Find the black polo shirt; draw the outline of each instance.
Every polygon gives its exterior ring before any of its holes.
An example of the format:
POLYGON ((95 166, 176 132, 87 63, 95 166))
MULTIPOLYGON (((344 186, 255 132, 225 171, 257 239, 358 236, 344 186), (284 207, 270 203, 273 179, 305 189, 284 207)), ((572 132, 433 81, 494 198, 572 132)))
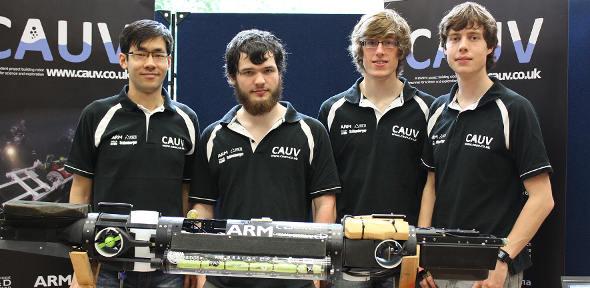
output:
MULTIPOLYGON (((217 206, 216 217, 223 219, 245 219, 269 217, 273 220, 311 222, 311 200, 319 195, 338 193, 340 189, 337 171, 327 133, 322 125, 317 120, 299 113, 288 102, 281 102, 287 109, 286 114, 259 143, 254 143, 245 128, 237 121, 236 113, 242 106, 236 106, 221 119, 205 129, 201 137, 203 148, 195 164, 194 175, 200 179, 191 186, 191 201, 217 206)), ((208 277, 208 281, 220 287, 302 287, 312 282, 308 281, 233 278, 227 277, 208 277)))
POLYGON ((349 89, 326 100, 320 108, 319 119, 328 129, 342 185, 342 192, 338 196, 337 206, 339 219, 344 215, 362 215, 376 213, 394 213, 406 215, 409 223, 416 225, 423 186, 425 179, 425 172, 420 166, 420 159, 426 135, 426 122, 428 114, 428 108, 433 101, 433 97, 414 88, 403 77, 404 87, 400 96, 392 102, 382 115, 371 102, 362 95, 359 86, 363 78, 359 78, 349 89))
POLYGON ((492 77, 493 85, 477 103, 461 112, 455 99, 455 94, 458 88, 457 83, 453 86, 449 94, 439 97, 430 108, 431 114, 428 125, 429 139, 426 143, 423 158, 423 164, 436 172, 436 197, 432 225, 436 227, 470 229, 474 229, 500 237, 507 237, 524 205, 525 195, 523 180, 541 173, 552 171, 546 152, 538 120, 531 103, 525 98, 504 86, 496 79, 492 77))
POLYGON ((132 203, 135 210, 151 210, 158 211, 167 216, 182 216, 182 198, 181 188, 183 181, 190 181, 193 158, 199 134, 197 117, 193 110, 183 104, 171 100, 163 88, 164 106, 150 113, 131 101, 126 94, 128 89, 126 85, 118 95, 94 101, 83 110, 78 125, 68 161, 65 166, 68 171, 93 179, 93 190, 92 197, 94 205, 103 201, 132 203))

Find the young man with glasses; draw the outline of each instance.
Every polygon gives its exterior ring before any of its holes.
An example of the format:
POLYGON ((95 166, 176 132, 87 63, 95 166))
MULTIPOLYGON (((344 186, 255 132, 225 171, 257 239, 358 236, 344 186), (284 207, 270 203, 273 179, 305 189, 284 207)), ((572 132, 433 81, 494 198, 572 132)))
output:
POLYGON ((500 287, 519 288, 522 284, 522 271, 532 265, 530 257, 525 248, 554 206, 549 175, 552 170, 544 146, 538 119, 530 102, 522 96, 506 87, 496 79, 488 76, 488 71, 494 64, 494 50, 498 43, 496 21, 486 8, 476 3, 466 2, 454 7, 439 23, 440 44, 443 48, 449 65, 457 77, 457 82, 451 89, 450 93, 437 98, 432 106, 428 124, 428 136, 422 163, 430 170, 424 193, 418 225, 475 230, 509 239, 499 252, 495 267, 484 281, 435 280, 428 273, 420 283, 422 287, 500 287))
MULTIPOLYGON (((173 39, 168 29, 160 23, 150 20, 139 20, 125 27, 120 36, 121 52, 119 58, 121 67, 128 72, 129 84, 125 85, 118 95, 94 101, 84 109, 80 118, 66 167, 74 175, 70 196, 70 203, 91 203, 96 210, 98 202, 116 202, 133 204, 133 210, 146 210, 157 211, 166 216, 183 216, 188 206, 188 184, 190 180, 193 155, 198 143, 199 128, 196 114, 188 107, 171 99, 162 85, 171 61, 169 56, 173 46, 173 39)), ((103 266, 97 281, 97 287, 120 287, 120 285, 136 287, 179 287, 184 284, 182 275, 164 274, 160 271, 119 273, 103 266)), ((197 278, 187 277, 193 281, 197 278)), ((144 270, 149 271, 149 265, 144 270)))
MULTIPOLYGON (((276 221, 310 221, 312 215, 315 222, 333 223, 336 215, 334 194, 340 190, 337 172, 327 134, 323 126, 317 120, 297 112, 290 103, 281 101, 283 76, 286 68, 286 52, 279 38, 268 32, 253 29, 240 32, 228 43, 225 55, 225 73, 239 104, 232 109, 220 120, 207 127, 202 134, 202 148, 198 150, 197 159, 193 175, 200 178, 191 188, 191 200, 197 202, 195 208, 201 217, 213 217, 213 206, 217 207, 215 218, 247 219, 268 217, 276 221)), ((205 287, 264 287, 289 288, 313 287, 313 282, 298 280, 256 279, 207 276, 205 287)))
MULTIPOLYGON (((319 119, 328 129, 342 185, 342 191, 337 198, 338 219, 345 215, 383 214, 388 213, 404 214, 410 224, 416 225, 421 194, 425 179, 425 173, 420 167, 420 157, 426 134, 426 120, 433 97, 411 86, 406 79, 400 77, 404 61, 411 48, 410 29, 406 21, 393 10, 386 10, 362 16, 351 33, 349 51, 356 69, 362 76, 349 89, 326 100, 320 108, 319 119)), ((393 287, 393 278, 387 279, 374 279, 364 282, 340 281, 336 283, 336 287, 393 287)))

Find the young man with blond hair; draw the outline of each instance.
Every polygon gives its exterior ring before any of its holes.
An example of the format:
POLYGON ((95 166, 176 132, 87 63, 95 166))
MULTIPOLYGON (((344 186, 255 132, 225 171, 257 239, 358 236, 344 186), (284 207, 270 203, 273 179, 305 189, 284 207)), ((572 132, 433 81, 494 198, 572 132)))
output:
MULTIPOLYGON (((426 174, 420 167, 420 157, 426 134, 426 122, 429 106, 434 98, 411 86, 406 79, 400 77, 405 59, 411 48, 410 28, 405 19, 394 11, 388 9, 362 16, 351 33, 349 51, 358 72, 362 75, 349 89, 326 100, 320 108, 319 119, 328 129, 342 185, 342 193, 337 195, 338 218, 348 215, 383 214, 393 213, 406 215, 407 219, 412 225, 416 224, 421 194, 426 174)), ((335 287, 393 287, 392 278, 359 282, 347 281, 338 281, 335 287)))
POLYGON ((521 287, 522 271, 531 265, 530 257, 525 248, 554 206, 549 175, 552 170, 545 149, 538 120, 531 103, 519 94, 507 88, 496 79, 488 76, 488 71, 494 64, 493 52, 498 43, 496 21, 486 8, 476 3, 466 2, 454 7, 442 20, 439 26, 440 43, 443 48, 449 65, 458 78, 450 93, 436 99, 430 109, 431 113, 428 122, 428 135, 422 160, 424 166, 429 169, 428 179, 424 191, 418 225, 451 228, 474 229, 484 233, 507 238, 507 243, 499 252, 495 268, 489 271, 488 278, 482 281, 435 280, 427 275, 420 283, 422 287, 521 287), (528 199, 523 198, 528 193, 528 199))

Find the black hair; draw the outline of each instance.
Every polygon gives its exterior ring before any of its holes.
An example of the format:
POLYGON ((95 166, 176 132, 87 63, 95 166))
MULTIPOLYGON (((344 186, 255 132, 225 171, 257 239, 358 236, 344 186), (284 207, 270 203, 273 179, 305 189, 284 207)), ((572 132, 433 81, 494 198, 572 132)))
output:
POLYGON ((143 19, 134 22, 126 26, 122 31, 119 37, 119 43, 122 53, 128 53, 131 46, 140 47, 142 43, 153 38, 162 37, 166 44, 166 51, 168 54, 172 53, 172 49, 174 42, 173 38, 169 30, 162 24, 156 21, 147 19, 143 19))
POLYGON ((272 53, 279 72, 282 77, 286 69, 286 52, 284 47, 279 38, 269 32, 255 29, 240 31, 227 45, 224 58, 225 62, 225 74, 228 80, 235 79, 238 68, 241 53, 245 53, 251 62, 257 65, 261 64, 268 59, 268 53, 272 53))

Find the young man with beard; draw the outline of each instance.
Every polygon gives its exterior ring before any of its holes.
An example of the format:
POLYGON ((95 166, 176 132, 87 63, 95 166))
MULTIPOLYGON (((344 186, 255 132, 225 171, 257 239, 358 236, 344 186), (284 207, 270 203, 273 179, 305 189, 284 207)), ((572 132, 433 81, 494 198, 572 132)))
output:
MULTIPOLYGON (((164 25, 152 20, 140 20, 125 26, 120 36, 121 51, 119 58, 121 67, 128 71, 129 84, 124 87, 118 95, 94 101, 83 110, 75 135, 66 167, 74 176, 70 194, 70 203, 91 203, 96 210, 98 202, 116 202, 133 204, 133 210, 146 210, 157 211, 166 216, 183 216, 188 207, 188 184, 190 180, 194 152, 197 147, 199 128, 196 114, 191 108, 170 99, 163 85, 170 62, 173 40, 171 33, 164 25)), ((181 275, 164 274, 160 271, 118 273, 102 267, 97 282, 97 287, 118 287, 122 285, 136 287, 180 287, 183 282, 181 275)), ((149 263, 141 269, 149 271, 149 263)))
MULTIPOLYGON (((327 133, 321 124, 316 120, 297 112, 289 102, 280 102, 283 77, 286 67, 286 53, 280 40, 268 31, 246 30, 237 34, 227 46, 225 57, 225 69, 227 80, 234 89, 239 104, 228 112, 223 118, 207 127, 202 134, 202 151, 197 156, 194 173, 201 180, 192 187, 191 200, 198 203, 194 206, 200 217, 243 219, 269 217, 274 220, 306 222, 311 214, 315 222, 335 222, 335 193, 339 193, 340 185, 327 133), (215 216, 212 210, 217 205, 215 216)), ((311 281, 237 278, 225 277, 207 277, 206 287, 314 287, 311 281)))
POLYGON ((440 43, 444 50, 449 65, 458 78, 449 94, 437 98, 431 107, 428 125, 428 137, 422 163, 430 170, 423 198, 418 225, 451 228, 474 229, 483 233, 508 238, 507 244, 500 250, 495 267, 484 281, 435 281, 428 276, 420 282, 422 287, 521 287, 522 271, 531 265, 531 260, 525 248, 554 206, 549 175, 552 171, 545 149, 538 120, 530 102, 519 94, 507 88, 496 79, 488 77, 488 71, 494 63, 493 52, 498 43, 496 21, 484 7, 476 3, 468 2, 456 6, 444 17, 439 25, 440 43), (522 199, 528 192, 528 199, 522 199))
MULTIPOLYGON (((393 213, 406 215, 408 222, 414 226, 417 221, 420 198, 426 176, 425 171, 420 168, 420 157, 426 135, 426 126, 429 106, 435 98, 418 90, 409 84, 407 80, 401 77, 402 63, 411 50, 410 28, 406 21, 394 11, 389 9, 362 16, 351 33, 349 51, 357 70, 362 76, 349 89, 326 100, 320 108, 319 119, 328 129, 342 185, 342 192, 337 195, 338 220, 345 215, 388 214, 393 213)), ((374 279, 364 282, 338 281, 335 287, 393 287, 393 278, 386 279, 374 279)))

